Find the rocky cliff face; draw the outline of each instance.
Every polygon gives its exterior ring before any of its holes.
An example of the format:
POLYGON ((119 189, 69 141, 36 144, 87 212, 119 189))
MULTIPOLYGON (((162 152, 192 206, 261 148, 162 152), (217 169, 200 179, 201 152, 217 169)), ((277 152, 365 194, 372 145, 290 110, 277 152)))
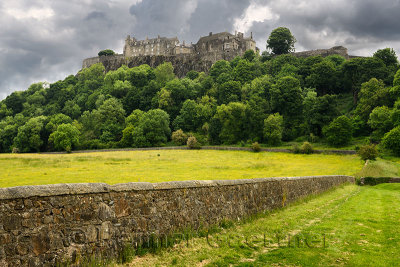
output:
POLYGON ((115 70, 124 65, 131 67, 139 66, 143 64, 146 64, 154 68, 161 64, 165 62, 171 62, 174 68, 175 74, 180 78, 185 76, 190 70, 194 70, 200 72, 208 72, 214 62, 217 60, 205 59, 198 55, 182 54, 183 55, 163 56, 164 55, 156 56, 149 56, 127 57, 122 56, 124 55, 105 56, 90 58, 84 60, 82 67, 85 68, 89 67, 94 64, 98 63, 102 63, 107 71, 115 70))

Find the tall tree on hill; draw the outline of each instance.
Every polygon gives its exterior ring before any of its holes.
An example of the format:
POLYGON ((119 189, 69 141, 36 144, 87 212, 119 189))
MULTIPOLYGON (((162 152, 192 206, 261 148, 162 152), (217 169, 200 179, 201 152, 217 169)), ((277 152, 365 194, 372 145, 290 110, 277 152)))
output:
POLYGON ((271 32, 271 33, 268 40, 267 41, 267 49, 271 49, 273 54, 277 55, 290 53, 295 51, 294 45, 296 41, 295 37, 293 36, 288 28, 284 27, 280 27, 275 29, 271 32))

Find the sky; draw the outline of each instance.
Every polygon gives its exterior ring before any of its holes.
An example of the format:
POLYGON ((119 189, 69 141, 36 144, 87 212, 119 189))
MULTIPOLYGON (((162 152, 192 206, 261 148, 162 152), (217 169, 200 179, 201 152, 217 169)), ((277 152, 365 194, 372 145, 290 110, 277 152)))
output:
POLYGON ((99 51, 105 49, 112 49, 118 53, 122 53, 124 41, 128 34, 139 39, 152 38, 158 35, 168 37, 176 36, 182 41, 196 43, 201 36, 224 31, 235 32, 235 30, 242 32, 247 36, 252 32, 260 50, 264 51, 268 37, 272 30, 278 27, 288 27, 297 40, 295 47, 296 51, 333 47, 339 45, 347 47, 350 55, 370 56, 379 49, 389 47, 394 49, 397 55, 400 55, 400 0, 212 0, 33 0, 0 0, 0 101, 13 91, 26 90, 33 82, 54 82, 76 73, 81 69, 83 59, 96 56, 99 51))

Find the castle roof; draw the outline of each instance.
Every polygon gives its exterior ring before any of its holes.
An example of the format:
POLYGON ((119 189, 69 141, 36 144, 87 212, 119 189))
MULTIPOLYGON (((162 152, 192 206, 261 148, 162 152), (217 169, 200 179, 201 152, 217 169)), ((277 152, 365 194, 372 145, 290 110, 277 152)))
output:
POLYGON ((214 40, 219 39, 224 39, 224 38, 229 36, 230 37, 234 37, 234 35, 228 32, 221 32, 214 34, 210 33, 210 35, 201 37, 198 42, 205 42, 214 40))

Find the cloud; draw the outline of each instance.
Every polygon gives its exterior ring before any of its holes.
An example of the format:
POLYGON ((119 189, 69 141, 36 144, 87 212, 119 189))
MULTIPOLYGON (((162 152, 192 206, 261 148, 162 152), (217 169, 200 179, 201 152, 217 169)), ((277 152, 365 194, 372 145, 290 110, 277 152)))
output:
POLYGON ((176 36, 182 41, 197 42, 200 37, 212 32, 243 30, 247 36, 252 31, 258 47, 264 50, 267 38, 273 29, 282 26, 288 27, 297 39, 295 46, 297 51, 321 48, 327 48, 337 45, 345 45, 351 54, 368 56, 378 49, 392 46, 398 55, 400 54, 400 32, 397 28, 400 11, 400 0, 328 0, 324 1, 312 0, 190 0, 87 0, 37 0, 0 1, 0 99, 4 98, 13 91, 26 89, 32 82, 47 81, 52 82, 78 72, 84 58, 95 56, 99 50, 109 48, 121 53, 125 37, 129 34, 140 39, 159 35, 171 37, 176 36))
POLYGON ((271 9, 270 7, 261 5, 254 2, 251 2, 251 3, 248 7, 240 17, 235 19, 234 22, 234 28, 239 31, 242 32, 248 32, 248 31, 252 26, 255 22, 263 22, 267 21, 278 20, 280 16, 278 15, 280 14, 274 14, 271 9))

